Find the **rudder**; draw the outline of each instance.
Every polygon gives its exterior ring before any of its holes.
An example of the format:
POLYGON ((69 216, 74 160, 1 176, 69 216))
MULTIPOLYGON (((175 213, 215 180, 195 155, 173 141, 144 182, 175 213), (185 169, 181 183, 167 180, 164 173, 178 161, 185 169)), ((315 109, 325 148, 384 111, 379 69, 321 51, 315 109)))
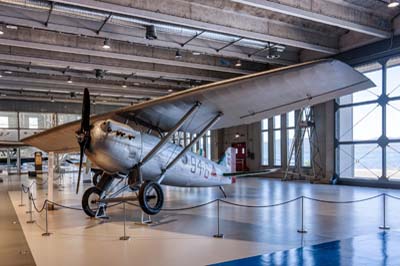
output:
POLYGON ((220 158, 219 164, 224 166, 225 167, 226 167, 228 172, 232 173, 236 172, 236 149, 232 147, 228 147, 225 152, 221 159, 220 158))

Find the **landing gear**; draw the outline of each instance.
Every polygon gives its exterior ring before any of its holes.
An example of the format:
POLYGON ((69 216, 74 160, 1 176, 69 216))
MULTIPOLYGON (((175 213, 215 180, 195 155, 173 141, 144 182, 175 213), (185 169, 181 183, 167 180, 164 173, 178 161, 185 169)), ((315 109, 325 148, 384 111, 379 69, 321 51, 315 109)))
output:
POLYGON ((97 186, 97 185, 99 181, 100 176, 101 178, 102 172, 98 171, 97 171, 95 172, 94 173, 94 174, 92 178, 93 185, 96 186, 97 186))
POLYGON ((164 198, 162 189, 160 185, 156 182, 150 181, 151 182, 146 182, 141 185, 138 198, 141 208, 146 214, 153 215, 159 213, 163 205, 164 198))
POLYGON ((102 193, 102 192, 99 188, 95 187, 91 187, 85 191, 82 198, 82 207, 85 213, 90 217, 95 217, 100 207, 101 208, 105 208, 105 206, 101 206, 102 203, 100 201, 102 193))

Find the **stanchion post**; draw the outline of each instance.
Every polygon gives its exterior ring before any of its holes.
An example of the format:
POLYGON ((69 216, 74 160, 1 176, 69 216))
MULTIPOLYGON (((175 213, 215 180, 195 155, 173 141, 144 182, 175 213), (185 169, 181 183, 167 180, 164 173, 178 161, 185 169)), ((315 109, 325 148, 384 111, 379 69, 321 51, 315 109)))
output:
POLYGON ((126 207, 125 205, 126 201, 123 201, 124 217, 124 235, 120 237, 120 240, 129 240, 130 238, 130 236, 127 236, 126 233, 126 207))
POLYGON ((213 237, 218 238, 223 238, 224 236, 224 234, 220 233, 220 199, 217 199, 217 234, 214 234, 213 237))
POLYGON ((30 191, 27 192, 29 192, 28 196, 29 200, 29 208, 30 220, 26 222, 29 224, 35 223, 35 220, 33 220, 33 215, 32 217, 33 213, 32 208, 32 203, 33 199, 32 198, 32 193, 31 195, 30 191))
POLYGON ((383 226, 382 224, 379 228, 383 230, 389 230, 390 228, 390 227, 386 225, 386 193, 383 193, 383 226))
POLYGON ((307 230, 305 230, 304 225, 304 196, 301 196, 301 229, 298 229, 297 232, 300 233, 307 233, 307 230))
POLYGON ((50 236, 51 234, 48 230, 48 208, 49 210, 48 200, 46 200, 45 203, 45 231, 46 229, 45 233, 42 234, 42 236, 50 236))
POLYGON ((17 206, 21 207, 26 205, 23 203, 23 185, 21 185, 21 189, 20 200, 20 204, 17 206))

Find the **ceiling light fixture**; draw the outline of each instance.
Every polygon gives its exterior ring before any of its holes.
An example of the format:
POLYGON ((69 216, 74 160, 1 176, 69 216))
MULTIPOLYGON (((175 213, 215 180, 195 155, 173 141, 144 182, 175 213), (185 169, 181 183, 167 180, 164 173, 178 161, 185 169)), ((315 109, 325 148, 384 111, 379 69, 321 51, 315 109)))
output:
POLYGON ((168 89, 168 92, 173 92, 173 90, 172 89, 168 89))
POLYGON ((6 28, 9 29, 17 30, 19 28, 15 25, 6 25, 6 28))
POLYGON ((52 101, 50 102, 55 102, 54 97, 52 95, 50 99, 52 101))
POLYGON ((196 51, 194 51, 193 50, 192 55, 196 55, 195 56, 201 55, 201 53, 196 51))
POLYGON ((122 88, 127 88, 127 86, 124 82, 122 85, 122 88))
POLYGON ((153 40, 157 39, 157 36, 156 29, 154 25, 147 25, 146 27, 146 31, 145 38, 149 40, 153 40))
POLYGON ((68 85, 69 84, 73 83, 72 78, 70 76, 67 81, 68 85))
POLYGON ((3 35, 4 34, 3 27, 4 26, 0 26, 0 35, 3 35))
POLYGON ((103 49, 110 49, 111 48, 110 41, 109 39, 105 39, 103 43, 103 49))
POLYGON ((276 59, 280 58, 280 55, 277 49, 273 47, 272 47, 268 49, 267 52, 266 58, 269 59, 276 59))
POLYGON ((387 6, 390 8, 393 8, 399 6, 400 4, 397 0, 390 0, 387 6))
POLYGON ((12 71, 7 70, 3 72, 6 74, 12 74, 12 71))
POLYGON ((177 50, 175 56, 176 59, 181 59, 182 57, 182 56, 179 50, 177 50))
POLYGON ((235 67, 241 67, 242 65, 241 61, 239 58, 235 64, 235 67))

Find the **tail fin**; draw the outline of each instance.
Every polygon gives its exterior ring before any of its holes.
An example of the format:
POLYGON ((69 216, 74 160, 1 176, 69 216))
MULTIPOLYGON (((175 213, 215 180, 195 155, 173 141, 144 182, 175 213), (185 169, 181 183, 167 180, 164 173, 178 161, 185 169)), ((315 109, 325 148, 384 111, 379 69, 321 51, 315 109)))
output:
POLYGON ((221 158, 219 162, 219 164, 224 166, 226 167, 228 172, 232 173, 236 172, 236 149, 232 147, 228 147, 224 154, 221 158))

